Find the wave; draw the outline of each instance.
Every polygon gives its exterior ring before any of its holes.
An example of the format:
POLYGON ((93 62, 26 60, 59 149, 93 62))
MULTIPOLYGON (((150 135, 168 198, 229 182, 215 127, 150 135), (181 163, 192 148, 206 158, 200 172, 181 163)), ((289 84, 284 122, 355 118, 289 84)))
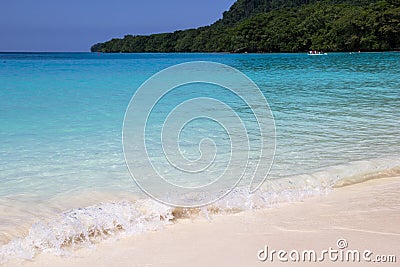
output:
POLYGON ((175 208, 164 205, 150 199, 142 200, 100 203, 89 207, 73 209, 57 215, 49 220, 40 221, 32 225, 26 237, 15 239, 0 248, 0 264, 12 259, 32 259, 39 253, 52 253, 58 255, 68 255, 76 248, 91 246, 106 239, 124 237, 162 229, 167 225, 175 222, 181 219, 196 216, 204 216, 209 219, 213 214, 225 214, 270 207, 280 203, 287 202, 300 201, 312 196, 322 195, 326 194, 335 188, 380 178, 400 175, 400 159, 396 158, 367 161, 360 161, 338 166, 333 166, 312 174, 306 174, 284 178, 267 180, 261 188, 253 194, 248 194, 248 187, 239 187, 234 190, 226 197, 210 206, 202 208, 175 208))
POLYGON ((338 181, 334 184, 334 188, 338 188, 346 186, 353 185, 358 183, 362 183, 370 180, 400 176, 400 166, 395 167, 379 171, 375 171, 362 173, 349 177, 342 179, 338 181))
POLYGON ((0 248, 0 263, 14 258, 31 259, 39 252, 49 252, 58 255, 66 255, 70 249, 94 244, 109 237, 123 234, 128 235, 140 234, 144 232, 158 230, 173 219, 172 210, 171 208, 150 200, 144 200, 135 202, 125 201, 117 203, 100 203, 90 207, 74 209, 60 214, 48 221, 40 221, 32 225, 26 238, 19 238, 0 248))

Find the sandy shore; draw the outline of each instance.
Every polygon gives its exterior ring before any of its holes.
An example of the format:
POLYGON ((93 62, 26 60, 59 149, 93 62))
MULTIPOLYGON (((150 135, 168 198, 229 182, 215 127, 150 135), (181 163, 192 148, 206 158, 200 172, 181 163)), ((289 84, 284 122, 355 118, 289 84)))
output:
MULTIPOLYGON (((326 254, 325 261, 317 265, 354 266, 398 266, 400 259, 400 177, 392 177, 373 180, 363 183, 335 189, 332 193, 325 196, 308 199, 300 203, 290 203, 264 210, 252 211, 222 216, 214 216, 211 221, 201 218, 190 220, 183 220, 158 232, 153 232, 113 242, 105 242, 96 246, 96 249, 81 249, 71 257, 64 258, 46 254, 42 254, 36 257, 33 262, 15 262, 10 264, 29 266, 171 266, 281 266, 289 264, 280 262, 276 254, 273 262, 269 259, 264 262, 258 260, 258 252, 268 246, 269 251, 274 250, 298 250, 300 254, 305 250, 315 250, 319 255, 324 250, 332 249, 339 250, 337 244, 338 239, 345 239, 349 246, 342 251, 353 250, 360 250, 361 256, 365 249, 374 252, 370 257, 373 261, 377 255, 395 255, 398 263, 367 263, 362 261, 358 263, 339 262, 333 263, 326 254)), ((295 266, 303 266, 305 263, 291 263, 295 266)), ((316 265, 314 262, 305 265, 316 265)), ((286 258, 291 262, 287 254, 286 258)))

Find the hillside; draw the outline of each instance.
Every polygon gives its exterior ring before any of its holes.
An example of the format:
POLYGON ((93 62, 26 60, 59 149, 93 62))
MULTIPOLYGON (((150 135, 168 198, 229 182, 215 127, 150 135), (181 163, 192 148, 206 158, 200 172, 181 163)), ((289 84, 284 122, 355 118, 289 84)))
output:
POLYGON ((366 0, 327 0, 323 1, 309 0, 237 0, 228 11, 224 12, 222 19, 209 26, 170 33, 155 34, 147 36, 137 36, 127 35, 122 39, 113 39, 104 43, 95 44, 91 48, 91 52, 293 52, 306 51, 310 49, 329 51, 379 51, 399 49, 400 45, 400 0, 386 0, 382 1, 366 0))

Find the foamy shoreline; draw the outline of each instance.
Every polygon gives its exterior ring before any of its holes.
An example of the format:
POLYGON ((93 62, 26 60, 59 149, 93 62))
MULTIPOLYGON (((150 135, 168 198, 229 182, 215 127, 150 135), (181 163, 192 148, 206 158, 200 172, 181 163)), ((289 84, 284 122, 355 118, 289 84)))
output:
MULTIPOLYGON (((332 193, 325 196, 312 197, 302 202, 280 204, 274 208, 242 212, 235 214, 220 216, 216 215, 209 221, 203 218, 184 220, 172 225, 161 231, 146 233, 117 241, 99 243, 95 248, 82 248, 66 258, 47 254, 40 254, 32 261, 11 261, 6 265, 43 266, 209 266, 257 266, 282 264, 278 261, 270 262, 262 262, 257 259, 257 253, 267 246, 272 250, 312 250, 321 251, 330 247, 336 248, 338 239, 346 239, 349 249, 370 250, 376 255, 396 255, 399 263, 400 255, 396 254, 400 245, 400 231, 397 226, 400 221, 400 200, 397 195, 400 190, 400 177, 374 179, 366 182, 334 189, 332 193)), ((324 265, 338 264, 325 259, 324 265)), ((365 266, 364 261, 351 266, 365 266)), ((395 266, 395 263, 386 263, 385 266, 395 266)))

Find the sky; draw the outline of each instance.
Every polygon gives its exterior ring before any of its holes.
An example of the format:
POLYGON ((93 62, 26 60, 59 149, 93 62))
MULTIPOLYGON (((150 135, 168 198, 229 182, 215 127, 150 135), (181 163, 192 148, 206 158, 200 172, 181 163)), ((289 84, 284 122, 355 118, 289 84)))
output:
POLYGON ((89 51, 92 44, 103 42, 115 37, 122 37, 127 34, 135 35, 168 32, 208 25, 221 18, 224 11, 228 10, 235 0, 95 0, 0 0, 0 52, 68 52, 89 51))

